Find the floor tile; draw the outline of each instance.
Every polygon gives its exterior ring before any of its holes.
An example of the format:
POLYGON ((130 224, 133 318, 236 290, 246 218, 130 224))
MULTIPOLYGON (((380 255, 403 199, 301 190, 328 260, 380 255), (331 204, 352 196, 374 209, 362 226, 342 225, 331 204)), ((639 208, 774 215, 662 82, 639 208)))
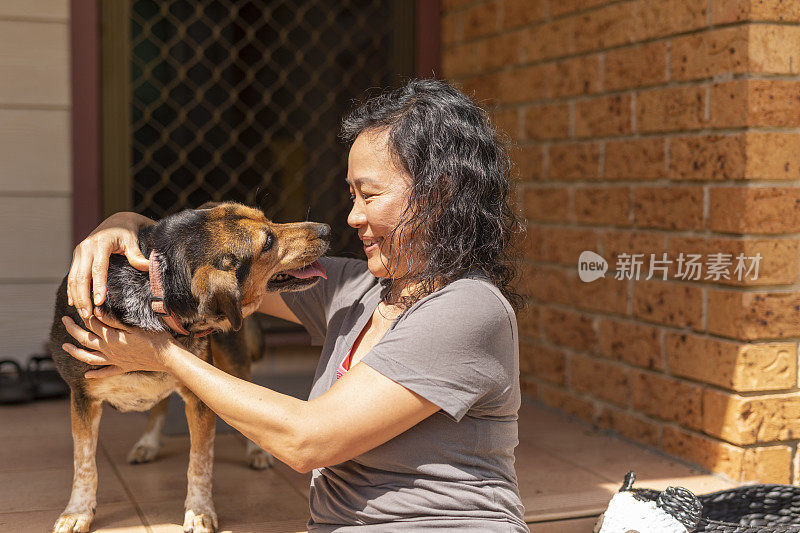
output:
MULTIPOLYGON (((96 533, 143 533, 147 532, 133 506, 128 503, 114 503, 110 504, 99 504, 95 518, 92 523, 91 532, 96 533)), ((35 532, 43 532, 50 531, 61 511, 57 510, 48 510, 44 511, 28 511, 9 513, 0 513, 0 531, 35 532)))

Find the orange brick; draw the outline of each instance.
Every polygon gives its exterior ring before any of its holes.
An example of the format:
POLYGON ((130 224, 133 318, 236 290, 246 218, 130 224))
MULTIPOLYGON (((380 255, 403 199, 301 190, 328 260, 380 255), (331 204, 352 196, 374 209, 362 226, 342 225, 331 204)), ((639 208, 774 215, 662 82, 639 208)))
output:
POLYGON ((536 339, 541 339, 540 324, 541 306, 531 304, 524 309, 519 311, 516 315, 518 324, 518 330, 520 335, 536 339))
POLYGON ((442 50, 442 70, 445 77, 450 78, 456 78, 470 73, 473 69, 474 58, 470 56, 466 45, 459 45, 450 47, 442 50))
POLYGON ((735 480, 740 480, 744 450, 736 446, 677 428, 669 426, 664 426, 662 436, 662 449, 668 453, 685 459, 711 471, 723 474, 735 480))
POLYGON ((546 338, 554 344, 572 348, 576 350, 589 351, 594 349, 597 338, 594 327, 594 320, 590 317, 579 313, 569 312, 551 308, 543 308, 542 321, 546 338))
POLYGON ((599 326, 598 353, 604 356, 645 368, 660 370, 664 368, 659 329, 655 327, 609 319, 602 319, 599 326))
POLYGON ((452 11, 460 8, 472 2, 472 0, 442 0, 442 10, 445 12, 452 11))
POLYGON ((723 181, 741 179, 745 173, 746 159, 744 134, 723 136, 719 135, 670 138, 669 143, 670 149, 669 178, 675 180, 718 180, 723 181))
POLYGON ((595 231, 589 229, 571 228, 549 226, 542 232, 543 260, 548 262, 565 264, 573 267, 577 264, 580 254, 586 250, 597 250, 598 237, 595 231))
POLYGON ((534 261, 542 261, 545 257, 543 248, 544 246, 545 239, 549 232, 544 231, 542 227, 531 224, 527 226, 526 232, 523 237, 523 242, 522 251, 525 258, 526 259, 534 261))
POLYGON ((628 368, 599 359, 578 355, 574 355, 570 358, 569 383, 572 390, 590 395, 625 407, 629 401, 629 387, 628 380, 629 372, 628 368))
POLYGON ((596 408, 594 402, 557 388, 541 384, 538 389, 539 391, 539 398, 544 404, 562 411, 570 415, 588 422, 594 422, 596 408))
POLYGON ((520 357, 520 371, 524 373, 528 373, 538 378, 554 384, 563 385, 565 380, 566 357, 562 351, 551 349, 542 345, 527 342, 523 342, 520 357))
POLYGON ((638 15, 639 39, 649 39, 697 29, 707 26, 708 22, 708 2, 704 0, 662 0, 658 1, 646 0, 639 0, 634 10, 638 15))
POLYGON ((642 416, 634 414, 610 407, 604 407, 598 417, 597 423, 600 428, 613 430, 625 438, 631 440, 649 445, 655 447, 659 445, 661 438, 661 427, 654 421, 642 416))
POLYGON ((527 62, 566 56, 573 54, 575 50, 575 17, 569 17, 526 28, 520 31, 521 60, 527 62))
POLYGON ((798 169, 800 165, 797 160, 800 153, 800 136, 792 134, 757 132, 747 132, 745 136, 746 140, 746 151, 747 157, 745 175, 745 179, 794 180, 798 179, 798 169))
POLYGON ((628 295, 627 284, 615 280, 612 276, 607 274, 606 277, 587 283, 581 281, 576 277, 574 283, 571 287, 570 300, 564 303, 584 309, 594 310, 617 315, 627 315, 628 295))
POLYGON ((702 325, 702 303, 703 297, 701 288, 661 281, 639 281, 633 284, 633 316, 653 322, 679 327, 698 328, 702 325))
POLYGON ((712 21, 715 24, 746 21, 750 20, 800 22, 800 4, 783 0, 727 0, 722 2, 713 2, 712 21))
POLYGON ((637 29, 634 14, 634 4, 629 2, 606 6, 596 10, 589 11, 577 17, 575 26, 578 31, 575 32, 575 51, 596 50, 633 42, 636 40, 637 29))
POLYGON ((794 239, 779 238, 771 239, 750 238, 746 240, 735 238, 670 237, 669 248, 669 258, 674 261, 670 273, 671 279, 677 279, 699 281, 709 279, 721 284, 737 286, 749 286, 783 284, 791 284, 798 281, 798 242, 794 239), (725 255, 719 259, 729 259, 726 277, 713 275, 704 263, 711 260, 713 255, 725 255), (692 254, 701 256, 697 262, 701 268, 689 270, 685 262, 680 277, 678 273, 678 259, 682 253, 686 260, 692 254), (758 253, 761 257, 757 273, 753 270, 748 273, 751 261, 758 253))
POLYGON ((496 97, 504 104, 527 102, 543 98, 547 95, 548 91, 547 87, 548 79, 547 69, 539 65, 516 69, 498 74, 496 86, 496 97))
POLYGON ((754 397, 747 397, 708 389, 704 392, 703 403, 703 414, 704 431, 708 434, 738 445, 775 442, 795 439, 800 432, 800 396, 797 392, 754 397))
POLYGON ((549 149, 549 163, 548 180, 590 180, 599 178, 600 146, 596 143, 577 143, 573 144, 552 144, 549 149))
POLYGON ((537 187, 527 189, 524 194, 524 213, 527 218, 531 220, 548 221, 569 221, 569 191, 564 188, 551 188, 537 187))
POLYGON ((482 70, 488 70, 511 66, 520 63, 520 57, 519 53, 520 45, 520 36, 517 32, 513 32, 491 37, 479 42, 479 49, 484 52, 480 55, 482 70))
POLYGON ((639 132, 650 132, 699 129, 705 126, 706 91, 704 87, 690 86, 649 90, 638 93, 636 102, 637 112, 636 119, 639 132))
POLYGON ((603 236, 602 243, 603 255, 610 264, 610 270, 614 270, 622 254, 640 254, 643 273, 647 273, 650 263, 650 257, 653 253, 657 258, 661 258, 666 249, 666 241, 663 234, 643 231, 642 229, 632 231, 606 231, 603 236))
POLYGON ((703 229, 703 191, 701 187, 673 185, 669 187, 638 187, 634 189, 634 219, 637 226, 642 227, 669 229, 703 229))
POLYGON ((551 267, 542 265, 537 265, 531 268, 527 274, 528 295, 533 298, 539 301, 566 304, 573 303, 574 282, 572 277, 562 268, 551 267))
POLYGON ((615 96, 602 97, 579 101, 575 103, 575 137, 601 137, 628 134, 632 132, 631 115, 631 97, 627 95, 619 95, 615 96))
POLYGON ((604 85, 607 90, 617 90, 635 87, 644 87, 667 82, 667 59, 668 53, 666 43, 657 42, 608 51, 605 57, 605 66, 604 85))
POLYGON ((771 126, 778 127, 800 127, 800 107, 797 103, 800 92, 800 82, 780 80, 752 80, 740 80, 712 85, 710 107, 711 124, 715 127, 771 126))
POLYGON ((504 110, 496 110, 491 114, 492 121, 496 131, 501 135, 506 135, 515 141, 520 139, 520 129, 519 125, 520 119, 520 115, 518 109, 506 109, 504 110))
POLYGON ((516 147, 510 151, 510 156, 515 166, 518 177, 523 180, 538 180, 542 178, 543 164, 543 150, 541 146, 535 145, 533 146, 526 146, 516 147))
POLYGON ((643 139, 619 141, 608 141, 605 146, 604 179, 610 179, 643 180, 660 178, 666 176, 665 161, 665 140, 657 138, 647 138, 643 139))
POLYGON ((585 223, 607 224, 617 226, 631 226, 630 216, 631 200, 630 187, 599 187, 593 188, 581 187, 574 190, 575 217, 578 222, 585 223))
POLYGON ((748 49, 749 43, 747 27, 735 27, 711 30, 703 33, 689 35, 675 38, 672 42, 671 55, 671 74, 673 79, 680 80, 686 80, 708 78, 721 73, 742 73, 748 71, 748 49))
POLYGON ((524 118, 525 122, 524 126, 525 138, 530 139, 554 139, 565 138, 569 136, 569 107, 567 103, 561 104, 535 105, 530 107, 526 110, 524 118))
POLYGON ((609 0, 561 0, 558 2, 550 2, 550 15, 553 17, 557 17, 565 14, 589 9, 604 4, 609 0))
POLYGON ((797 347, 791 343, 763 343, 756 344, 722 340, 691 334, 682 334, 667 332, 665 339, 666 357, 672 374, 738 391, 780 390, 795 387, 797 380, 797 347))
POLYGON ((539 397, 539 382, 534 378, 527 375, 521 375, 519 379, 520 381, 520 387, 523 397, 535 399, 539 397))
POLYGON ((600 55, 595 54, 566 59, 548 64, 546 77, 548 81, 548 96, 562 98, 568 96, 595 93, 602 90, 602 83, 600 55))
POLYGON ((702 429, 702 387, 659 374, 637 371, 632 371, 630 377, 632 408, 649 416, 677 423, 682 426, 693 429, 702 429))
POLYGON ((750 55, 749 68, 750 72, 780 74, 797 74, 800 70, 800 27, 783 25, 766 25, 759 24, 748 26, 750 55))
POLYGON ((796 318, 796 313, 800 312, 800 294, 791 292, 761 293, 721 290, 708 290, 708 320, 707 331, 735 339, 750 340, 793 337, 800 335, 800 323, 796 318))
POLYGON ((750 482, 761 483, 787 484, 791 483, 792 469, 792 450, 790 446, 777 445, 779 446, 760 447, 748 449, 744 451, 741 481, 746 483, 750 482))
POLYGON ((712 187, 710 191, 709 214, 709 230, 732 233, 751 233, 774 234, 792 233, 800 231, 800 188, 778 187, 756 187, 752 188, 740 187, 712 187))
POLYGON ((460 14, 456 13, 457 14, 446 14, 441 17, 441 33, 442 45, 446 47, 461 41, 460 26, 461 25, 460 14))
POLYGON ((670 139, 670 179, 684 180, 688 179, 697 180, 780 179, 795 180, 798 176, 798 154, 800 154, 800 137, 794 134, 763 132, 747 132, 740 134, 722 136, 718 135, 675 138, 670 139))
POLYGON ((502 0, 502 7, 503 14, 502 19, 502 24, 504 29, 528 25, 545 19, 547 15, 547 2, 544 0, 530 1, 532 0, 502 0))
POLYGON ((503 102, 500 96, 501 74, 487 74, 470 78, 461 83, 461 90, 475 101, 479 101, 483 105, 487 107, 495 106, 503 102))
POLYGON ((499 6, 497 1, 488 1, 490 2, 481 3, 466 9, 461 13, 463 27, 462 31, 464 40, 470 40, 497 31, 498 29, 499 6))

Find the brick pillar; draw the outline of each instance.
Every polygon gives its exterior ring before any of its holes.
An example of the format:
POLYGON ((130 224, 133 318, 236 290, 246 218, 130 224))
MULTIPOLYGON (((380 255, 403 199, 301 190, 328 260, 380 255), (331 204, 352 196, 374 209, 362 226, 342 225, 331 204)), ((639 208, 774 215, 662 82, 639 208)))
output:
POLYGON ((531 308, 519 316, 524 393, 556 408, 739 481, 800 482, 800 396, 797 379, 797 342, 800 337, 800 295, 798 291, 798 234, 800 230, 800 3, 775 0, 444 0, 442 23, 443 72, 492 110, 496 124, 510 136, 518 172, 515 189, 528 222, 523 288, 531 308), (584 283, 578 277, 578 256, 589 249, 609 261, 606 278, 584 283), (615 271, 624 254, 645 254, 639 279, 615 279, 615 271), (700 275, 679 276, 676 263, 680 255, 699 254, 700 275), (760 253, 759 272, 738 279, 735 270, 740 253, 747 268, 760 253), (666 281, 657 270, 649 280, 650 257, 672 261, 666 281), (729 262, 726 279, 707 269, 713 258, 729 262))

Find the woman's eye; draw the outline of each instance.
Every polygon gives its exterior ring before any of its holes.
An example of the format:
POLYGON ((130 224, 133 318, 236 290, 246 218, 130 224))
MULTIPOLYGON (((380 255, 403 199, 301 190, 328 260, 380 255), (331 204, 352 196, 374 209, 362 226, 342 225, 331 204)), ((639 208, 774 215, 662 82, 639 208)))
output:
POLYGON ((356 195, 352 193, 350 193, 349 196, 349 198, 351 202, 355 201, 356 195))

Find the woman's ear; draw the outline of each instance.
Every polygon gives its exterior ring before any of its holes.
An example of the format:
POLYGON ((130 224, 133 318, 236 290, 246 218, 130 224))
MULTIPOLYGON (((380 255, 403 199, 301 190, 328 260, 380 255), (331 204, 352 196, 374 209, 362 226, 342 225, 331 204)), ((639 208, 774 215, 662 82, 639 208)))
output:
POLYGON ((235 271, 225 271, 217 269, 210 265, 204 265, 197 270, 192 279, 192 293, 199 303, 198 313, 203 316, 215 316, 224 315, 230 323, 233 329, 237 331, 241 328, 243 319, 241 295, 236 278, 235 271))

